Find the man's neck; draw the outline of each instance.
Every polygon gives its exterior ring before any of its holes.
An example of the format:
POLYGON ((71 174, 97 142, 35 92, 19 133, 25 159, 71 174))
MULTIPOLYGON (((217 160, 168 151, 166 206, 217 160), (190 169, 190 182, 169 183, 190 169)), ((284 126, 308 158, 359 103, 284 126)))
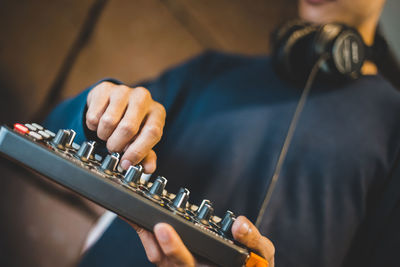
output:
POLYGON ((376 64, 371 61, 365 61, 365 62, 362 67, 361 72, 364 75, 375 75, 379 72, 378 71, 376 64))
MULTIPOLYGON (((377 13, 376 17, 372 17, 367 21, 366 21, 358 26, 357 28, 361 35, 363 39, 365 44, 368 46, 372 46, 374 42, 375 38, 377 23, 377 22, 379 18, 379 14, 377 13)), ((362 66, 361 73, 364 75, 375 75, 379 72, 378 71, 376 64, 371 61, 365 61, 364 65, 362 66)))

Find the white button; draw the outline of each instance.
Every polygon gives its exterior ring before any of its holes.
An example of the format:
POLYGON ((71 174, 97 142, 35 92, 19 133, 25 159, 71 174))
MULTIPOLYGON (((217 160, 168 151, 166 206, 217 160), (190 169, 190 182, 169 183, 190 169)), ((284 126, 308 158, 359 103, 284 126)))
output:
POLYGON ((43 131, 39 131, 38 133, 46 139, 49 139, 50 137, 51 136, 47 133, 43 131))
POLYGON ((124 171, 120 165, 118 163, 117 167, 117 171, 121 173, 124 171))
POLYGON ((212 219, 213 222, 215 223, 219 223, 223 220, 221 218, 217 216, 213 216, 212 219))
POLYGON ((198 210, 198 206, 197 206, 193 204, 190 206, 190 210, 194 212, 196 212, 198 210))
POLYGON ((55 133, 54 133, 51 131, 46 129, 46 130, 43 131, 45 132, 51 136, 51 137, 55 137, 55 133))
POLYGON ((43 138, 41 135, 35 132, 29 132, 29 136, 30 136, 37 140, 42 140, 43 138))
POLYGON ((100 155, 96 154, 94 156, 95 160, 100 162, 101 160, 102 162, 102 157, 100 155))
POLYGON ((44 129, 43 126, 40 125, 36 123, 32 123, 32 125, 40 130, 43 130, 44 129))
POLYGON ((38 129, 36 127, 30 124, 25 124, 26 127, 31 131, 35 131, 38 129))
POLYGON ((72 146, 73 149, 78 150, 79 150, 80 147, 81 146, 75 143, 73 143, 72 146))

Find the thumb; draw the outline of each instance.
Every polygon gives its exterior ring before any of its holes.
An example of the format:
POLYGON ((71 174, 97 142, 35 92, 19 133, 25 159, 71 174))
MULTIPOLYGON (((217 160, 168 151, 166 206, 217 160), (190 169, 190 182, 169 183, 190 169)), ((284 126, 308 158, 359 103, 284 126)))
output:
POLYGON ((257 252, 269 262, 270 266, 274 266, 274 259, 275 249, 273 243, 267 238, 261 235, 257 228, 244 216, 239 216, 234 223, 232 227, 232 232, 234 239, 251 249, 257 252))

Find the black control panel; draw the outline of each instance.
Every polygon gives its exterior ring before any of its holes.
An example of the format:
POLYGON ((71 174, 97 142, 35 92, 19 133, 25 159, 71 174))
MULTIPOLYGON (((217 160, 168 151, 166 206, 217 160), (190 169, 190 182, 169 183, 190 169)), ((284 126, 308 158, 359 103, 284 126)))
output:
POLYGON ((151 231, 157 222, 166 222, 173 226, 189 249, 194 253, 220 266, 244 266, 250 254, 249 250, 233 241, 231 234, 231 228, 235 218, 232 212, 228 211, 220 217, 215 215, 212 202, 206 199, 199 203, 191 204, 189 200, 190 192, 187 188, 182 188, 177 192, 171 193, 167 191, 167 178, 159 176, 147 181, 141 179, 144 170, 141 165, 132 166, 126 171, 119 170, 118 165, 120 157, 119 153, 112 153, 103 158, 95 153, 96 141, 86 141, 81 144, 73 143, 76 133, 70 129, 62 129, 54 133, 35 123, 29 124, 20 124, 16 123, 13 129, 3 125, 0 130, 0 152, 7 157, 36 171, 56 182, 72 190, 129 220, 151 231))

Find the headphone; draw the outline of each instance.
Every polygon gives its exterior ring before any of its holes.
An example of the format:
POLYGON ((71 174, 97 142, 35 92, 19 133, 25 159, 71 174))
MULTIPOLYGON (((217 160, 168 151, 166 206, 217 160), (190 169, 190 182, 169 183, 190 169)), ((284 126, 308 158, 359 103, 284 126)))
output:
POLYGON ((322 64, 319 71, 318 78, 326 81, 335 82, 339 82, 357 79, 361 76, 361 68, 365 60, 370 60, 375 61, 373 58, 373 48, 366 45, 358 31, 351 27, 341 23, 330 23, 321 25, 317 25, 302 21, 296 20, 284 24, 275 31, 272 36, 272 57, 273 63, 278 74, 286 80, 293 82, 298 85, 303 86, 312 68, 321 56, 327 55, 327 59, 322 64))

